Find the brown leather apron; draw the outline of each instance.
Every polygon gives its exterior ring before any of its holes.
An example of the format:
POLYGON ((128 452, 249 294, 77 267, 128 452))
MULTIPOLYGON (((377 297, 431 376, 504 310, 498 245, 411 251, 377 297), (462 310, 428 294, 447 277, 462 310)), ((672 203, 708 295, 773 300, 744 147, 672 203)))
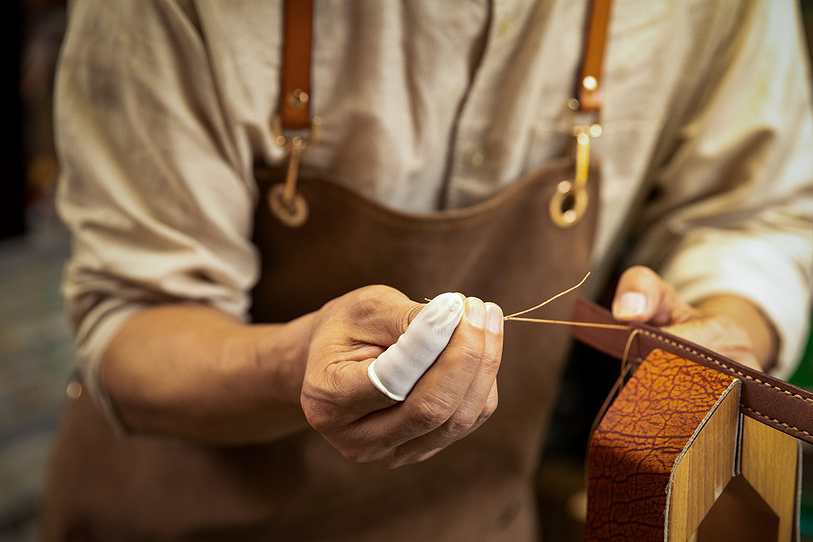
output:
MULTIPOLYGON (((69 404, 57 435, 44 522, 46 540, 109 540, 416 541, 529 541, 537 538, 534 476, 569 342, 568 328, 513 322, 506 325, 503 361, 498 378, 500 400, 496 413, 478 430, 425 462, 393 470, 349 463, 316 432, 309 429, 273 443, 234 447, 215 447, 165 439, 115 434, 86 393, 69 404)), ((520 310, 576 284, 588 270, 598 205, 598 174, 591 167, 587 184, 589 206, 579 221, 564 228, 555 225, 548 210, 563 180, 574 178, 575 159, 565 157, 532 172, 492 198, 471 208, 413 215, 388 209, 326 179, 302 175, 297 189, 308 205, 309 217, 302 227, 289 228, 272 215, 263 196, 256 215, 255 241, 261 250, 263 273, 254 293, 253 317, 259 322, 285 322, 357 287, 378 283, 391 285, 417 301, 450 290, 496 302, 509 312, 520 310)), ((284 176, 283 172, 259 167, 255 176, 264 193, 284 176)), ((545 317, 567 319, 572 311, 571 301, 564 298, 545 308, 545 317)))
MULTIPOLYGON (((60 517, 48 516, 49 533, 88 529, 104 540, 476 540, 533 540, 535 535, 534 474, 569 339, 566 327, 508 323, 499 380, 500 404, 495 414, 479 430, 425 462, 393 470, 349 463, 313 430, 269 444, 219 448, 141 436, 116 436, 85 393, 69 406, 58 435, 49 504, 58 504, 60 517)), ((576 284, 588 268, 595 213, 591 212, 571 228, 561 229, 553 225, 546 209, 560 181, 572 175, 573 161, 564 159, 531 174, 487 202, 471 208, 425 215, 411 215, 388 210, 326 180, 302 180, 300 190, 311 210, 307 224, 294 230, 283 225, 262 205, 258 206, 256 239, 263 252, 264 275, 255 290, 257 321, 286 321, 356 287, 377 283, 391 284, 417 301, 444 291, 460 291, 499 303, 506 311, 517 310, 576 284)), ((571 312, 570 302, 562 299, 546 309, 546 316, 565 319, 571 312)), ((273 176, 262 170, 257 180, 265 185, 273 176)), ((590 178, 591 200, 596 201, 596 179, 590 178)))

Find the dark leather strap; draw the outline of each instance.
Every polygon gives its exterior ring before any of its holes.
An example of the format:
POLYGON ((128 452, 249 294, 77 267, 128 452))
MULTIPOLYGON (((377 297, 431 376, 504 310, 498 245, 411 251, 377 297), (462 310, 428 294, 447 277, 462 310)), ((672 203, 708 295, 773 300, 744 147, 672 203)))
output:
POLYGON ((589 18, 587 34, 579 80, 577 84, 577 88, 580 111, 589 112, 596 112, 600 110, 602 103, 602 68, 610 14, 611 0, 592 0, 589 18))
POLYGON ((285 0, 283 11, 283 35, 280 101, 280 120, 283 129, 307 129, 310 125, 311 69, 311 57, 313 26, 313 0, 285 0))
MULTIPOLYGON (((710 350, 646 324, 632 324, 628 330, 572 326, 572 333, 577 340, 621 360, 627 350, 626 361, 635 368, 654 350, 663 350, 737 378, 742 382, 741 410, 745 414, 794 437, 813 444, 813 394, 803 389, 736 362, 710 350)), ((620 324, 603 308, 582 299, 576 302, 573 320, 577 322, 608 324, 620 324)))
MULTIPOLYGON (((280 99, 280 121, 283 129, 304 129, 310 126, 311 69, 311 60, 313 33, 313 0, 285 0, 283 11, 283 54, 280 99)), ((577 84, 577 92, 580 112, 596 112, 600 110, 602 102, 602 68, 610 14, 611 0, 592 0, 590 8, 584 51, 577 84)))

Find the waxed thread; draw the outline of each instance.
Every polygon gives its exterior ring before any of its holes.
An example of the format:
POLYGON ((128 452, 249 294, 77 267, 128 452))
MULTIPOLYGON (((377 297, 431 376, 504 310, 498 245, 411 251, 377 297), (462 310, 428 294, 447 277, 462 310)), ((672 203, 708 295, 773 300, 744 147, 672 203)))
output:
POLYGON ((591 439, 601 420, 620 389, 623 385, 626 378, 631 368, 628 364, 628 355, 633 341, 635 337, 641 331, 634 328, 627 340, 621 362, 619 375, 598 412, 589 433, 591 439))
POLYGON ((609 324, 569 321, 548 319, 530 318, 520 316, 528 313, 543 307, 553 301, 577 289, 584 284, 590 275, 589 271, 579 283, 532 307, 503 317, 503 321, 516 321, 534 323, 576 326, 629 331, 633 329, 632 326, 619 324, 609 324))
POLYGON ((640 329, 634 328, 627 339, 621 362, 619 375, 603 402, 594 419, 588 433, 587 450, 585 457, 584 473, 585 479, 585 488, 589 483, 589 466, 590 450, 593 438, 598 427, 605 414, 623 386, 627 376, 632 369, 628 364, 628 356, 634 337, 642 331, 640 329))

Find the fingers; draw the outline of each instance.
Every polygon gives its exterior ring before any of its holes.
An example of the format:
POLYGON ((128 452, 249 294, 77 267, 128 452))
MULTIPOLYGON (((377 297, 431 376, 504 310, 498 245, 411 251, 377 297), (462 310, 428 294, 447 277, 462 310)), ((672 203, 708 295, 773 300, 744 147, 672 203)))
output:
MULTIPOLYGON (((477 334, 482 333, 483 339, 483 349, 479 356, 479 365, 462 397, 451 415, 438 427, 399 446, 390 460, 390 466, 398 466, 424 460, 445 447, 469 434, 481 426, 496 410, 498 399, 496 378, 500 365, 503 342, 503 314, 499 306, 492 303, 485 303, 481 308, 482 300, 469 298, 466 305, 474 312, 484 311, 484 319, 480 314, 473 315, 469 322, 477 334)), ((478 365, 477 360, 472 360, 470 365, 478 365)))
POLYGON ((744 306, 740 303, 733 305, 730 299, 721 304, 718 297, 705 301, 695 308, 679 298, 674 288, 653 271, 645 267, 637 266, 626 270, 620 278, 612 306, 613 317, 623 321, 645 322, 661 327, 671 333, 704 346, 747 365, 761 369, 768 365, 772 357, 772 341, 769 328, 759 325, 765 323, 761 318, 743 319, 750 306, 744 306))
POLYGON ((346 425, 371 412, 389 407, 397 403, 378 390, 370 381, 367 372, 369 365, 402 335, 423 305, 412 301, 396 290, 382 286, 372 286, 355 291, 332 301, 323 307, 311 340, 300 402, 310 424, 322 433, 330 433, 334 428, 346 425))
POLYGON ((496 377, 502 353, 502 312, 498 306, 470 297, 465 303, 465 313, 446 348, 419 381, 403 403, 394 402, 370 384, 359 379, 358 374, 363 374, 371 360, 357 361, 354 366, 341 365, 336 387, 338 396, 342 397, 341 387, 347 385, 374 390, 378 397, 370 397, 367 392, 356 390, 345 392, 342 399, 330 401, 323 398, 315 408, 311 405, 308 420, 348 459, 358 462, 377 461, 393 467, 422 460, 479 427, 493 412, 497 404, 496 377), (369 409, 360 416, 360 403, 369 409))
POLYGON ((692 308, 678 297, 673 287, 666 282, 651 269, 641 266, 637 266, 627 269, 620 277, 612 305, 612 313, 615 318, 622 321, 647 322, 657 326, 663 326, 677 323, 688 320, 693 312, 692 308))
POLYGON ((398 340, 377 358, 373 362, 368 369, 368 375, 372 383, 383 393, 389 397, 398 401, 403 401, 419 379, 434 362, 447 345, 462 316, 464 309, 464 299, 455 293, 446 293, 438 296, 422 309, 398 340))
POLYGON ((493 412, 497 404, 496 376, 502 353, 502 311, 497 305, 472 298, 465 299, 463 315, 446 347, 418 381, 403 403, 391 399, 374 386, 367 373, 371 364, 406 331, 424 306, 410 301, 397 291, 382 287, 371 287, 355 292, 326 305, 313 339, 302 392, 301 403, 309 423, 350 460, 359 462, 378 461, 393 466, 422 460, 479 427, 493 412))
POLYGON ((465 304, 465 314, 447 348, 415 387, 404 403, 396 408, 376 413, 360 421, 355 428, 360 436, 385 433, 390 439, 379 456, 366 458, 394 467, 423 460, 479 427, 493 412, 497 405, 496 376, 500 363, 502 347, 502 311, 494 304, 484 304, 480 299, 468 298, 465 304))

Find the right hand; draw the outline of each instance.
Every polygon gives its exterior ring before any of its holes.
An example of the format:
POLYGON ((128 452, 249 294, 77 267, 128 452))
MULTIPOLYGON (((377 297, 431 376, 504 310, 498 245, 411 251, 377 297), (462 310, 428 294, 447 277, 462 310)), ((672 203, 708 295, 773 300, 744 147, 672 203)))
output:
POLYGON ((370 382, 366 371, 371 362, 398 339, 423 306, 410 300, 397 290, 384 286, 369 286, 351 292, 326 304, 318 313, 310 346, 300 400, 308 422, 348 459, 355 462, 376 462, 391 467, 422 461, 475 430, 494 412, 498 403, 496 377, 500 365, 502 349, 502 311, 497 305, 474 298, 466 298, 464 315, 446 348, 401 404, 387 397, 370 382))

